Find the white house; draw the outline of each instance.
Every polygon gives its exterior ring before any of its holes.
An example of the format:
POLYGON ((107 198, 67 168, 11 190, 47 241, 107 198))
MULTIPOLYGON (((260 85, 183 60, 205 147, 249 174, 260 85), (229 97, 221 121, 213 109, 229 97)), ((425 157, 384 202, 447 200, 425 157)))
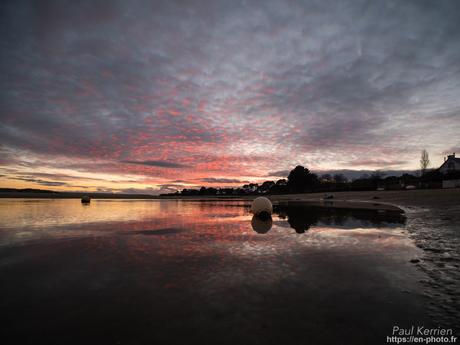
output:
POLYGON ((456 158, 454 152, 452 155, 448 155, 444 162, 439 168, 438 170, 442 173, 446 173, 454 171, 460 171, 460 158, 456 158))

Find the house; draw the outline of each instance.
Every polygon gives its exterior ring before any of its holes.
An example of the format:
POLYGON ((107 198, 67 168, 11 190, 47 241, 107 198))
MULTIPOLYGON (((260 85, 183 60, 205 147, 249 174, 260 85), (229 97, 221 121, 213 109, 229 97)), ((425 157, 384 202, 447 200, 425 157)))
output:
POLYGON ((258 185, 258 184, 251 183, 249 184, 244 185, 242 189, 244 194, 248 194, 256 192, 259 186, 258 185))
POLYGON ((438 170, 443 174, 455 171, 460 171, 460 158, 456 158, 454 152, 452 155, 448 155, 444 162, 439 168, 438 170))
POLYGON ((460 179, 455 179, 451 180, 443 180, 442 183, 442 188, 460 188, 460 179))

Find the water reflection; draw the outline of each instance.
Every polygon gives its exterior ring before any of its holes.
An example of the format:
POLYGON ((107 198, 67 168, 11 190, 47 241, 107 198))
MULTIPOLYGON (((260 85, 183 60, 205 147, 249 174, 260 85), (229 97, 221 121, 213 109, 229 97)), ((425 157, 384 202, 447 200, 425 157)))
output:
POLYGON ((251 224, 254 231, 260 234, 264 234, 268 232, 271 228, 273 223, 271 216, 267 218, 266 216, 265 219, 264 219, 256 215, 254 215, 251 221, 251 224))
POLYGON ((165 229, 147 230, 143 230, 135 232, 134 231, 135 234, 146 235, 172 235, 177 234, 184 231, 184 229, 168 228, 163 228, 165 229))
MULTIPOLYGON (((284 205, 275 207, 275 215, 281 220, 280 226, 285 226, 287 222, 290 228, 294 229, 296 233, 301 234, 309 230, 311 226, 326 226, 351 229, 356 228, 398 227, 405 224, 405 218, 403 214, 393 211, 371 210, 344 209, 336 208, 326 208, 310 206, 292 205, 284 205)), ((273 224, 272 218, 265 220, 255 216, 251 220, 252 229, 257 233, 264 234, 270 230, 273 224)))
POLYGON ((404 224, 404 217, 400 213, 359 210, 331 209, 298 205, 280 205, 275 207, 273 217, 269 219, 253 218, 249 211, 249 202, 240 200, 224 201, 139 200, 94 200, 90 206, 82 205, 79 200, 35 200, 17 199, 13 200, 3 199, 0 203, 0 246, 27 241, 63 238, 73 238, 91 236, 108 236, 114 233, 129 233, 137 235, 173 236, 177 239, 200 236, 219 240, 251 237, 270 232, 270 236, 278 235, 285 236, 289 234, 288 229, 294 229, 296 234, 306 233, 312 226, 342 229, 371 228, 395 228, 404 224), (173 231, 169 229, 181 229, 186 231, 173 231))
POLYGON ((222 344, 271 343, 266 339, 274 339, 273 344, 320 343, 310 339, 313 329, 321 336, 335 333, 340 335, 359 334, 376 314, 387 322, 381 326, 385 332, 396 323, 403 324, 407 321, 427 324, 418 316, 423 305, 414 294, 401 293, 412 288, 420 278, 408 262, 418 251, 401 227, 402 217, 369 212, 314 209, 302 207, 278 208, 270 220, 253 219, 246 201, 189 202, 170 200, 153 201, 121 200, 111 201, 93 200, 90 207, 82 207, 79 200, 0 200, 0 276, 5 278, 0 286, 2 316, 0 320, 9 337, 16 339, 15 343, 32 343, 35 338, 46 344, 61 343, 77 336, 75 344, 87 343, 89 338, 95 343, 147 344, 158 343, 206 343, 211 338, 222 344), (23 335, 30 335, 31 341, 20 341, 23 335), (296 231, 308 231, 306 235, 296 235, 296 231), (361 331, 349 332, 353 326, 361 331))

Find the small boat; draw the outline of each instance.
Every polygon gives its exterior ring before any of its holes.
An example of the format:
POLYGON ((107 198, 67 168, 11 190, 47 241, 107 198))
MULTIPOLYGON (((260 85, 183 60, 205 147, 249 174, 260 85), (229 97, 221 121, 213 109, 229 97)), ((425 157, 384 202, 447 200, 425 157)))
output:
POLYGON ((85 195, 85 197, 84 195, 81 199, 81 203, 84 204, 89 204, 91 202, 91 198, 90 197, 85 195))

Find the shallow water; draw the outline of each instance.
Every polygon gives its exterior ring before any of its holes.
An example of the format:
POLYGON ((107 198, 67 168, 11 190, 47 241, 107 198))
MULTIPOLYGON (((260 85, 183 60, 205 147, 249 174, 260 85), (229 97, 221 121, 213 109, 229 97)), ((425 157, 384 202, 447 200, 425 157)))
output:
POLYGON ((338 210, 333 211, 301 207, 279 207, 271 220, 261 221, 252 217, 247 203, 241 201, 93 200, 90 205, 82 205, 79 200, 42 200, 2 199, 0 203, 0 259, 2 324, 6 330, 5 337, 12 343, 119 343, 123 344, 154 343, 190 343, 194 341, 231 344, 344 343, 384 343, 394 325, 429 325, 431 321, 425 307, 420 283, 427 275, 409 262, 420 255, 421 251, 408 236, 403 216, 386 213, 338 210))

